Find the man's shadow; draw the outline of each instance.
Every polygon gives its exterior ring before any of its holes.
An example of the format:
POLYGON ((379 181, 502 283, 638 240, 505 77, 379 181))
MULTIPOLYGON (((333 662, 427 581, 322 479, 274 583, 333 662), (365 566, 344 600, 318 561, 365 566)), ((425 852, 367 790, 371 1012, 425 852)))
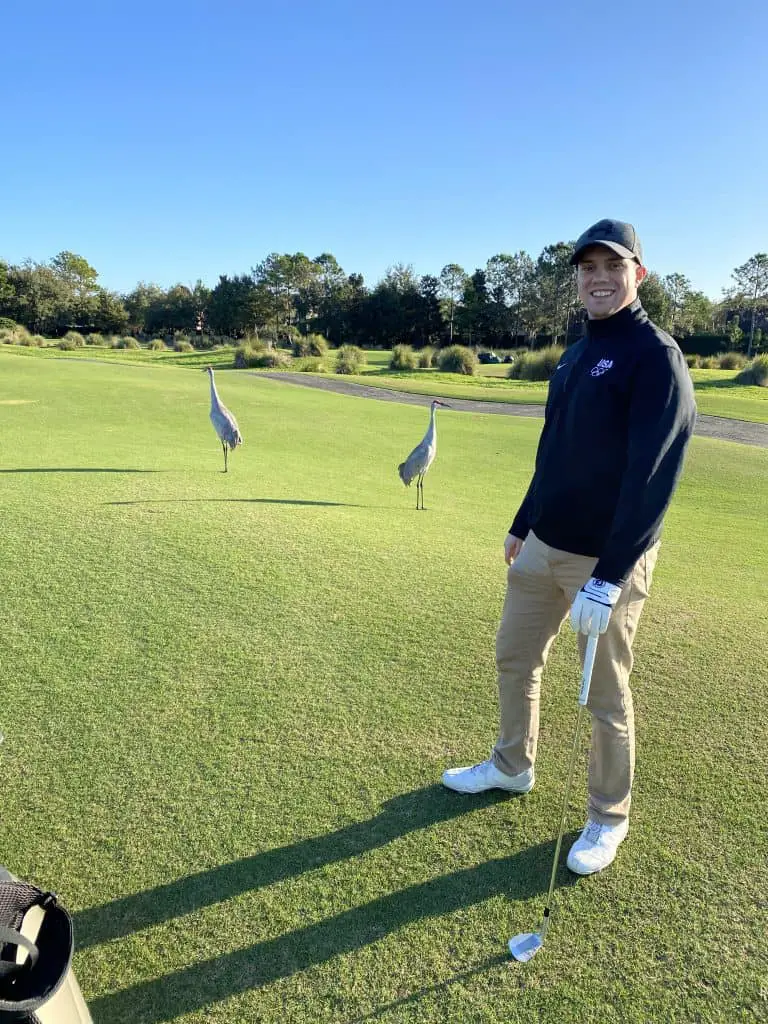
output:
MULTIPOLYGON (((554 838, 544 843, 389 894, 337 915, 234 952, 216 956, 185 969, 92 1001, 91 1008, 95 1022, 158 1024, 236 994, 266 984, 370 944, 414 921, 450 913, 501 894, 511 901, 524 900, 546 890, 555 846, 554 838)), ((497 792, 466 798, 434 785, 388 800, 375 818, 284 847, 259 854, 82 912, 74 918, 78 949, 106 942, 173 918, 380 847, 409 833, 510 798, 497 792)), ((538 921, 523 921, 517 930, 538 926, 538 921)), ((565 871, 560 884, 574 881, 565 871)))

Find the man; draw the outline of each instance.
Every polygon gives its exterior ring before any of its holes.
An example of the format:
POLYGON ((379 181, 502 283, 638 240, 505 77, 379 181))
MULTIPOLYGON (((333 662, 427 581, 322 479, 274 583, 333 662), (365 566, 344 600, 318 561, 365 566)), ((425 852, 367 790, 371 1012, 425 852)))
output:
POLYGON ((602 219, 578 238, 571 263, 576 265, 578 294, 588 313, 586 336, 565 352, 551 379, 533 478, 504 544, 509 579, 496 648, 500 703, 500 733, 490 759, 474 766, 445 771, 442 783, 457 792, 475 793, 494 788, 525 794, 533 788, 539 717, 540 682, 548 653, 569 608, 583 658, 588 634, 600 635, 588 704, 592 717, 587 825, 567 856, 569 869, 584 876, 610 865, 627 833, 635 759, 633 709, 629 678, 633 663, 632 646, 657 557, 662 520, 676 486, 697 413, 687 365, 675 341, 649 320, 638 299, 638 288, 646 275, 640 242, 632 224, 602 219))

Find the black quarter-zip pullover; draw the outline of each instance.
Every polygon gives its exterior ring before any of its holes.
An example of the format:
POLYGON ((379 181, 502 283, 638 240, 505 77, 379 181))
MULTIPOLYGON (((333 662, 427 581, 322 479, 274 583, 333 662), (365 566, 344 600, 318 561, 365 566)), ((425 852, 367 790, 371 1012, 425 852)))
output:
POLYGON ((587 336, 566 351, 551 379, 533 479, 509 532, 523 539, 531 529, 547 545, 573 553, 598 558, 593 576, 621 586, 625 582, 637 560, 660 536, 662 521, 678 481, 696 416, 693 387, 685 359, 673 338, 652 324, 638 299, 611 317, 587 321, 587 336))

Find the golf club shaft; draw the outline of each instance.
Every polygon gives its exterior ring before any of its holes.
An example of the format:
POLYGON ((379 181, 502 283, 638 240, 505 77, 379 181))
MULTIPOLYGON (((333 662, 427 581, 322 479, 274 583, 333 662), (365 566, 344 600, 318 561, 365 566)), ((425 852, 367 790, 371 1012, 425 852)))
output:
POLYGON ((543 937, 549 922, 550 911, 563 835, 571 788, 573 772, 579 744, 583 706, 587 704, 598 640, 598 636, 590 636, 587 641, 575 729, 562 808, 560 826, 554 856, 550 882, 544 913, 544 917, 540 933, 543 937))

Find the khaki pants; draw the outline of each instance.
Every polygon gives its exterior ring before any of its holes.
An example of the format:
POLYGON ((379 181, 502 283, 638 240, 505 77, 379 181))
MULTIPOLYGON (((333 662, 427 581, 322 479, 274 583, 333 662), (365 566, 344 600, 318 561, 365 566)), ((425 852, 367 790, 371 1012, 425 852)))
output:
MULTIPOLYGON (((500 733, 491 758, 499 770, 513 776, 534 766, 539 728, 539 705, 541 677, 551 646, 578 590, 592 574, 597 560, 549 547, 530 532, 520 553, 509 568, 507 592, 497 636, 496 652, 500 707, 500 733)), ((599 639, 588 704, 592 717, 592 736, 589 772, 589 817, 600 823, 614 825, 628 818, 635 759, 633 701, 628 683, 633 663, 632 647, 642 608, 648 595, 659 546, 658 542, 639 559, 615 606, 606 632, 599 639)), ((573 687, 574 711, 578 692, 578 677, 575 673, 573 687)), ((580 634, 579 639, 582 661, 587 638, 580 634)))

